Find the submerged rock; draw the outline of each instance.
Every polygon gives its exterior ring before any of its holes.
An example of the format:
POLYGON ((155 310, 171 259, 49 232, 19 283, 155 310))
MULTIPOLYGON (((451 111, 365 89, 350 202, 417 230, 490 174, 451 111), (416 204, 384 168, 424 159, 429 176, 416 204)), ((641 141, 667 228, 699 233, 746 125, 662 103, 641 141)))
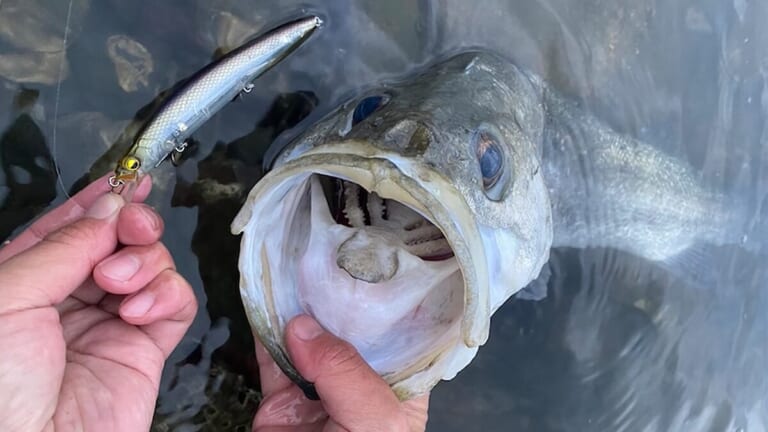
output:
POLYGON ((108 55, 114 64, 118 83, 123 90, 127 92, 132 92, 137 91, 141 87, 145 88, 149 86, 148 76, 154 71, 154 65, 152 57, 149 51, 140 43, 125 35, 112 35, 106 42, 108 55))
POLYGON ((49 2, 41 0, 32 0, 26 1, 10 0, 3 1, 0 10, 0 76, 19 83, 36 83, 48 85, 56 84, 68 76, 69 69, 66 57, 66 49, 79 34, 91 0, 73 0, 69 2, 49 2))
POLYGON ((69 74, 69 65, 64 51, 50 53, 40 52, 33 52, 0 54, 0 76, 15 82, 24 84, 33 83, 48 85, 53 85, 62 80, 66 79, 69 74))

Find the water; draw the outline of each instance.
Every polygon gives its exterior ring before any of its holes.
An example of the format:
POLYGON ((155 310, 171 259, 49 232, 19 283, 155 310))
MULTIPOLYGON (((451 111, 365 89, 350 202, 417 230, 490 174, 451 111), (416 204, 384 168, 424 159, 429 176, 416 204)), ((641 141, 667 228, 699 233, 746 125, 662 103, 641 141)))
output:
MULTIPOLYGON (((726 191, 754 211, 753 223, 765 222, 758 211, 768 185, 766 130, 768 57, 768 4, 755 0, 716 1, 490 0, 472 4, 463 0, 386 2, 338 0, 331 2, 166 1, 162 2, 0 0, 0 232, 4 240, 81 185, 106 171, 163 93, 226 49, 306 8, 322 13, 328 23, 307 46, 259 80, 253 92, 230 105, 199 130, 181 168, 162 167, 158 174, 150 201, 167 221, 164 240, 199 297, 201 308, 191 330, 167 363, 158 404, 158 430, 195 430, 189 425, 208 419, 210 431, 249 422, 258 396, 243 389, 255 388, 251 338, 237 296, 237 240, 228 233, 241 196, 262 176, 262 160, 359 87, 409 71, 442 53, 473 45, 492 49, 535 72, 619 130, 688 160, 700 173, 703 182, 726 191), (242 407, 229 414, 202 407, 212 399, 217 407, 242 407), (208 376, 212 367, 242 374, 208 376)), ((541 302, 511 300, 494 315, 490 340, 467 370, 433 390, 429 431, 480 430, 581 431, 768 431, 768 345, 766 336, 766 266, 758 259, 734 247, 704 251, 705 268, 715 275, 710 284, 692 286, 629 255, 607 250, 553 250, 549 296, 541 302)))

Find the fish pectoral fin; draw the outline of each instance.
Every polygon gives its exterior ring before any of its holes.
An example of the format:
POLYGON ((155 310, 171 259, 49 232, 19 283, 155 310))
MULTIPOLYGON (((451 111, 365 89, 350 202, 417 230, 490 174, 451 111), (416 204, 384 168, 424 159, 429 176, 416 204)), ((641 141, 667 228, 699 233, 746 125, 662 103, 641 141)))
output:
POLYGON ((747 233, 741 238, 741 243, 746 250, 764 259, 768 258, 768 231, 768 194, 759 201, 752 220, 748 221, 746 227, 741 231, 747 233))
POLYGON ((532 281, 526 286, 515 294, 515 298, 521 300, 539 301, 546 298, 548 290, 547 286, 552 274, 550 263, 545 263, 536 279, 532 281))
POLYGON ((694 242, 686 249, 675 255, 662 260, 652 261, 657 265, 687 286, 694 287, 705 287, 720 286, 723 276, 728 273, 727 268, 722 265, 729 261, 722 258, 733 255, 733 251, 726 252, 727 249, 734 249, 735 245, 726 245, 720 246, 702 242, 694 242))

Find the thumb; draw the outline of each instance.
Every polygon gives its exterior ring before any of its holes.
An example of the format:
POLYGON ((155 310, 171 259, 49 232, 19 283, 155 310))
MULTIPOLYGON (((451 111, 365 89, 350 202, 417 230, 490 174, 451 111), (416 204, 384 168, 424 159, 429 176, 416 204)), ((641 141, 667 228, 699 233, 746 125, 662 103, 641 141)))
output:
POLYGON ((386 382, 369 366, 352 345, 338 338, 326 331, 313 319, 305 314, 291 320, 286 329, 286 344, 292 361, 301 375, 314 384, 324 407, 337 428, 332 430, 361 431, 408 431, 408 424, 397 397, 386 382))
POLYGON ((119 211, 125 203, 119 195, 107 192, 95 201, 82 218, 47 235, 37 244, 0 264, 0 314, 13 311, 42 307, 58 304, 86 280, 90 276, 94 266, 113 252, 117 244, 116 222, 119 211))

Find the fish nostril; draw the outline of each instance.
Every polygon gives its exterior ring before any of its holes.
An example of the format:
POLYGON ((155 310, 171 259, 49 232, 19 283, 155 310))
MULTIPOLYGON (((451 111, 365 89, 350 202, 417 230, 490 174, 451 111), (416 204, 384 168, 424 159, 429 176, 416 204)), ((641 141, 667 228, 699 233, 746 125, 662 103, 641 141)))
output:
POLYGON ((431 135, 429 131, 425 126, 419 125, 412 135, 409 144, 409 148, 416 150, 419 153, 423 153, 429 145, 431 141, 431 135))
POLYGON ((428 127, 419 122, 412 120, 401 120, 387 131, 384 138, 388 145, 398 148, 403 155, 422 154, 432 141, 432 135, 428 127))

